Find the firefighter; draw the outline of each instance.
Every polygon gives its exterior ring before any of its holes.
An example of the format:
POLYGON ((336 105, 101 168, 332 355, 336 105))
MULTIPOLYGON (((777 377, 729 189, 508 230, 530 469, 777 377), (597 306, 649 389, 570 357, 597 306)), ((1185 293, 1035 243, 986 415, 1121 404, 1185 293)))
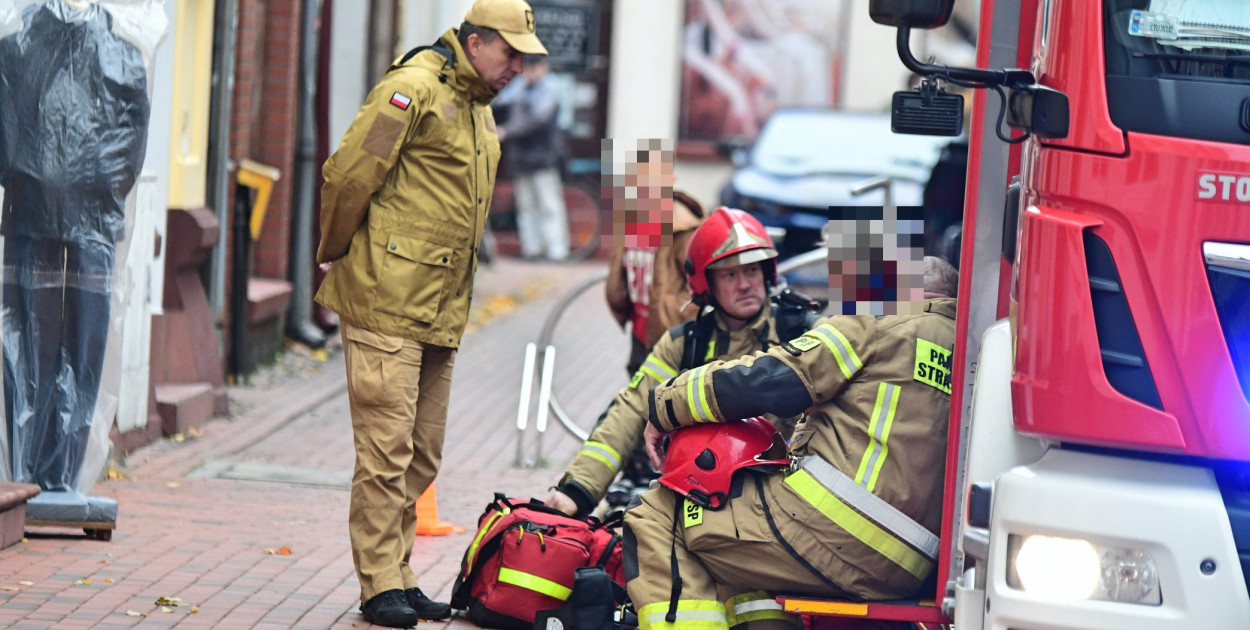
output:
POLYGON ((571 515, 588 515, 601 500, 626 459, 640 443, 647 416, 647 396, 651 388, 687 369, 718 359, 732 358, 771 348, 806 331, 814 317, 803 317, 819 306, 797 299, 770 306, 767 294, 768 286, 775 283, 777 251, 762 225, 746 211, 720 207, 695 232, 690 241, 686 263, 693 302, 701 309, 698 319, 672 328, 655 346, 627 386, 618 393, 602 419, 555 488, 544 502, 571 515))
MULTIPOLYGON (((739 471, 722 509, 706 509, 662 486, 642 494, 626 513, 624 543, 627 587, 642 629, 797 628, 797 618, 787 617, 766 590, 840 598, 879 600, 913 596, 930 576, 937 556, 950 395, 951 356, 954 340, 956 271, 941 258, 925 258, 925 298, 910 315, 840 316, 823 319, 809 332, 769 351, 727 362, 716 361, 667 381, 652 391, 644 442, 655 460, 663 434, 693 424, 734 421, 766 413, 783 416, 805 412, 789 444, 793 465, 781 472, 739 471)), ((715 446, 708 446, 707 462, 716 459, 715 446)))

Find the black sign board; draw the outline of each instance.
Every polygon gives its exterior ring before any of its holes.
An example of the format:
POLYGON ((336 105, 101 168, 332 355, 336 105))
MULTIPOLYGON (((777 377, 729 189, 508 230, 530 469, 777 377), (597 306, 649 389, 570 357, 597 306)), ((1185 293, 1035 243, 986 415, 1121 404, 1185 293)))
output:
POLYGON ((536 34, 548 50, 552 70, 558 72, 584 73, 591 69, 591 58, 597 54, 599 26, 599 6, 595 0, 532 0, 530 4, 534 12, 536 34))

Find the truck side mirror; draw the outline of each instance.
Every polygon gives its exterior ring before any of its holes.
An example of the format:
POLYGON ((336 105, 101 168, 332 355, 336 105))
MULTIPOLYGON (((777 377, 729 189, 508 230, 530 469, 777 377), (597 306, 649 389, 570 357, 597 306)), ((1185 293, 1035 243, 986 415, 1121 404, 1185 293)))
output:
POLYGON ((947 23, 953 10, 954 0, 871 0, 869 9, 871 18, 875 23, 891 26, 907 26, 925 29, 937 28, 947 23))

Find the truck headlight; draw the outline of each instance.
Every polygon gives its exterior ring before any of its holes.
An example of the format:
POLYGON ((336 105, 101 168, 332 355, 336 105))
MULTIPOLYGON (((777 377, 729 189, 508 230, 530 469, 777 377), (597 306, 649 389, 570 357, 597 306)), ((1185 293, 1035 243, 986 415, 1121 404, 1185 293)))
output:
POLYGON ((1102 546, 1085 540, 1038 535, 1021 536, 1011 535, 1008 540, 1008 585, 1037 596, 1084 601, 1088 599, 1151 605, 1162 603, 1157 569, 1153 558, 1143 550, 1102 546))

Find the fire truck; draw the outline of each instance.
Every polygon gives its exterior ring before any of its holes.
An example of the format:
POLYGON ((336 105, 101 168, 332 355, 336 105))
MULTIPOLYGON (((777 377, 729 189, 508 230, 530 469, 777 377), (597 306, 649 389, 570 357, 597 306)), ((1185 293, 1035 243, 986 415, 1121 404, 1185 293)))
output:
POLYGON ((896 132, 959 134, 963 103, 948 86, 974 87, 970 142, 941 558, 932 597, 918 602, 825 602, 781 597, 788 610, 809 615, 816 629, 835 616, 951 624, 958 630, 1157 629, 1250 629, 1246 570, 1250 562, 1250 3, 1245 0, 982 0, 976 69, 921 63, 908 48, 911 30, 943 26, 955 0, 870 0, 873 21, 897 28, 899 57, 923 81, 919 91, 897 93, 892 104, 896 132))

